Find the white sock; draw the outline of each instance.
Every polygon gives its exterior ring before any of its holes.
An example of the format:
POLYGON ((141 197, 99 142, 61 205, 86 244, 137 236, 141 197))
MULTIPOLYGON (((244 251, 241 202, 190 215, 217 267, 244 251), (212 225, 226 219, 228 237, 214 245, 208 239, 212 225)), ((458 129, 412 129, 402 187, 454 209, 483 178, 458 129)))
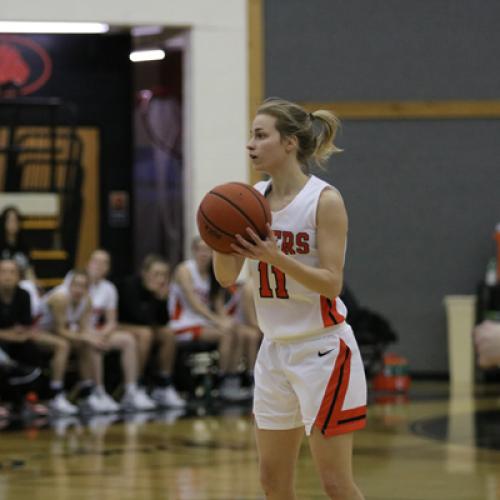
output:
POLYGON ((95 392, 93 393, 99 396, 102 396, 106 394, 106 393, 105 389, 103 385, 96 385, 93 392, 95 392))
POLYGON ((50 384, 50 388, 55 391, 61 391, 63 388, 63 382, 61 381, 51 381, 50 384))
POLYGON ((129 395, 135 393, 137 390, 137 384, 135 383, 131 383, 129 384, 125 384, 125 394, 129 395))

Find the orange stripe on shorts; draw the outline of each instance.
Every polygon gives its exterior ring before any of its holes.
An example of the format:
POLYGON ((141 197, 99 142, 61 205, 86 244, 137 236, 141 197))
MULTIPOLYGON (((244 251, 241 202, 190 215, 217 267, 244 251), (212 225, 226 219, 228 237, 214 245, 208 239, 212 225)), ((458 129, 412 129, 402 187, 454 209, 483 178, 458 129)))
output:
POLYGON ((335 364, 324 394, 314 425, 320 429, 323 435, 327 436, 331 436, 359 429, 364 427, 366 422, 366 406, 356 408, 347 410, 342 410, 343 405, 349 382, 351 361, 351 351, 344 341, 340 338, 340 344, 339 353, 336 359, 335 364))

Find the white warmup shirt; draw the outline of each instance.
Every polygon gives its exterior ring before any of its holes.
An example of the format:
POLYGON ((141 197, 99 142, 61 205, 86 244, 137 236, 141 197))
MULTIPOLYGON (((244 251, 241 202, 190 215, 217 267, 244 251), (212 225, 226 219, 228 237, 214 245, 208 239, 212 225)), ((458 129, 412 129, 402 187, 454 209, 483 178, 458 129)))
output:
MULTIPOLYGON (((183 330, 192 327, 202 326, 209 324, 209 320, 205 317, 192 309, 180 285, 174 282, 171 286, 169 292, 169 311, 170 321, 169 326, 174 330, 183 330)), ((202 277, 198 270, 194 260, 188 260, 186 264, 191 276, 194 291, 200 301, 209 307, 209 298, 210 284, 209 279, 202 277)))

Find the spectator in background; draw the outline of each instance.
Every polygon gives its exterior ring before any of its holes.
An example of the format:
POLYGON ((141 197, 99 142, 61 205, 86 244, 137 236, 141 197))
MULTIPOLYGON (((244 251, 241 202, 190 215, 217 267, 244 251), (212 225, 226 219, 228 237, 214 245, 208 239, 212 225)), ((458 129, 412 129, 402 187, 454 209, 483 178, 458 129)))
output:
POLYGON ((16 261, 23 276, 34 281, 34 274, 30 265, 29 254, 29 250, 25 243, 21 226, 22 220, 21 214, 17 208, 13 206, 6 206, 0 215, 0 259, 11 259, 16 261))
MULTIPOLYGON (((139 391, 137 383, 138 373, 138 362, 136 338, 130 331, 125 331, 120 329, 117 322, 118 298, 118 293, 115 285, 106 279, 111 267, 111 256, 107 251, 100 249, 94 251, 91 255, 86 268, 90 282, 89 293, 92 305, 91 327, 94 334, 103 340, 107 349, 114 350, 120 350, 122 367, 125 385, 124 395, 121 402, 122 408, 126 410, 149 410, 155 407, 149 398, 145 399, 139 391)), ((103 382, 102 363, 97 363, 96 384, 96 395, 109 410, 113 411, 117 409, 117 405, 105 392, 103 382)))
POLYGON ((48 294, 41 322, 42 326, 49 329, 56 334, 67 339, 78 353, 80 368, 81 380, 79 384, 80 394, 83 398, 82 408, 93 413, 105 413, 118 411, 120 407, 104 390, 103 370, 104 354, 114 348, 120 351, 125 381, 125 393, 122 400, 122 407, 126 410, 148 410, 150 406, 142 404, 137 395, 137 365, 135 341, 132 335, 116 330, 116 321, 113 317, 116 313, 116 290, 112 284, 100 277, 106 275, 109 268, 109 257, 106 251, 99 251, 93 253, 88 265, 89 273, 74 271, 68 274, 63 285, 48 294), (92 296, 95 300, 95 309, 92 296))
POLYGON ((258 325, 253 294, 253 288, 250 280, 245 281, 237 284, 233 287, 227 289, 230 295, 225 307, 227 314, 233 317, 236 323, 241 337, 242 347, 242 353, 245 363, 245 377, 249 385, 253 387, 254 379, 254 368, 258 350, 262 339, 262 334, 258 325))
POLYGON ((483 368, 489 368, 497 366, 500 366, 500 322, 486 320, 476 326, 473 333, 474 337, 479 365, 483 368))
POLYGON ((21 269, 27 269, 29 266, 29 259, 28 250, 23 239, 21 227, 22 216, 17 208, 13 206, 6 206, 0 215, 0 258, 5 259, 10 259, 15 260, 18 265, 21 269))
MULTIPOLYGON (((154 386, 151 397, 160 407, 185 407, 185 402, 179 395, 172 384, 172 373, 175 357, 175 340, 173 332, 167 327, 168 319, 167 300, 169 288, 169 267, 167 263, 161 256, 153 255, 147 255, 143 262, 140 275, 127 277, 119 288, 119 328, 133 334, 137 342, 139 362, 139 373, 143 378, 153 342, 157 343, 159 347, 153 363, 154 379, 154 386)), ((140 389, 144 399, 148 397, 144 389, 140 389)))
POLYGON ((21 279, 19 285, 30 294, 32 315, 35 318, 39 315, 41 302, 39 292, 36 283, 36 278, 34 270, 30 263, 29 254, 29 249, 25 241, 21 225, 22 223, 22 216, 19 210, 13 206, 6 206, 0 215, 0 259, 14 259, 19 267, 21 279))
POLYGON ((68 414, 76 413, 76 409, 66 399, 63 392, 63 381, 69 354, 69 344, 63 339, 57 338, 46 332, 32 328, 32 319, 29 293, 19 287, 20 271, 16 260, 0 260, 0 346, 10 358, 18 362, 23 362, 32 366, 39 358, 39 351, 37 347, 51 351, 52 355, 51 368, 51 399, 49 403, 51 410, 57 413, 68 414))
MULTIPOLYGON (((104 341, 91 335, 90 328, 91 306, 90 299, 88 295, 89 280, 85 272, 79 271, 73 271, 68 281, 50 291, 43 299, 42 314, 38 325, 43 329, 52 333, 55 338, 61 339, 68 344, 70 350, 76 351, 78 356, 79 369, 82 379, 79 383, 80 387, 80 396, 85 399, 82 403, 86 410, 94 412, 101 412, 102 408, 100 402, 93 392, 95 382, 94 378, 95 366, 97 362, 95 352, 100 353, 105 350, 104 341)), ((68 401, 68 413, 77 413, 78 409, 68 401)), ((54 390, 62 390, 62 386, 52 386, 54 390)))
POLYGON ((219 358, 219 389, 221 398, 234 401, 247 399, 250 394, 241 387, 239 375, 237 371, 241 355, 241 343, 240 332, 237 324, 224 307, 224 291, 217 282, 212 270, 212 250, 197 236, 192 243, 193 259, 187 260, 179 264, 176 270, 169 300, 169 309, 171 318, 170 325, 179 341, 200 340, 217 343, 219 358))

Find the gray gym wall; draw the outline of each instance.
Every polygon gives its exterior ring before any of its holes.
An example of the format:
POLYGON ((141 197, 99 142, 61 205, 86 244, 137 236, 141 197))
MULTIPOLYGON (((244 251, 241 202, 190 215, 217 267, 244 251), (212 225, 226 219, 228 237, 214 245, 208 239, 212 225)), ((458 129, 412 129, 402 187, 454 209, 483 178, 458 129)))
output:
MULTIPOLYGON (((338 187, 343 194, 348 211, 350 228, 345 279, 361 304, 383 314, 393 325, 401 340, 392 349, 409 358, 411 371, 422 374, 445 374, 448 370, 445 310, 443 300, 446 294, 473 294, 484 273, 487 261, 494 251, 492 235, 495 224, 500 221, 500 120, 398 120, 345 121, 337 143, 346 151, 331 160, 328 171, 318 174, 338 187)), ((346 2, 323 0, 265 0, 265 96, 278 96, 296 101, 336 101, 473 100, 500 98, 500 1, 437 0, 416 2, 409 0, 353 0, 346 2)))

